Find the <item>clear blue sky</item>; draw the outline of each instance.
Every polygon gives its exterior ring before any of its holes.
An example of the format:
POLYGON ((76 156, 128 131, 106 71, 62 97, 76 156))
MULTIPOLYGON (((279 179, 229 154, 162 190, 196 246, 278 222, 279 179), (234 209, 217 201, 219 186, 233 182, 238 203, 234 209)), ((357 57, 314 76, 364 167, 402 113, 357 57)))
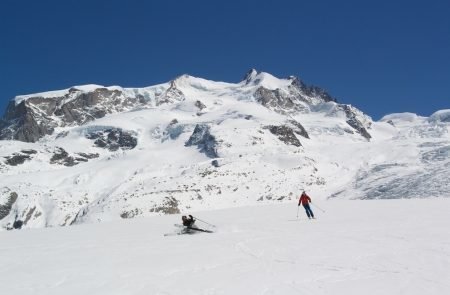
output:
POLYGON ((341 102, 353 104, 377 120, 386 113, 401 112, 412 112, 427 116, 439 109, 450 108, 450 1, 362 1, 304 1, 188 0, 171 1, 57 0, 35 1, 1 0, 0 7, 0 112, 4 112, 7 102, 16 95, 67 88, 74 85, 86 84, 119 85, 126 87, 142 87, 164 82, 184 73, 209 79, 231 82, 240 81, 248 69, 254 68, 282 77, 296 75, 307 83, 323 87, 341 102))

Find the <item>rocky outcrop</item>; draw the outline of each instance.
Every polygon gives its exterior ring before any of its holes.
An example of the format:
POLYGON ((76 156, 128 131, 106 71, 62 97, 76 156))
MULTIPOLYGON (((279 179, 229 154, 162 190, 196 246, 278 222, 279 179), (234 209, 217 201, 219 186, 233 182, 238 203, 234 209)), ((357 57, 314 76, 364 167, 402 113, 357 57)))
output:
POLYGON ((312 85, 308 86, 302 81, 298 78, 294 76, 289 77, 292 81, 292 86, 299 90, 299 92, 305 95, 306 96, 312 97, 316 97, 320 98, 324 102, 331 102, 329 101, 337 102, 336 98, 334 98, 322 88, 312 85))
POLYGON ((298 147, 302 146, 299 140, 298 139, 295 135, 293 129, 285 125, 280 125, 282 126, 268 126, 266 127, 270 132, 278 137, 278 139, 285 143, 287 145, 293 145, 298 147))
POLYGON ((184 96, 183 92, 176 87, 176 80, 170 82, 170 87, 161 95, 157 97, 156 104, 158 106, 162 104, 166 104, 178 102, 185 100, 185 96, 184 96))
MULTIPOLYGON (((370 134, 365 127, 363 123, 358 117, 358 115, 355 108, 352 107, 348 105, 339 105, 340 108, 345 112, 347 119, 346 123, 351 126, 354 130, 365 138, 369 141, 371 139, 371 135, 370 134)), ((370 122, 368 124, 370 127, 370 122)))
POLYGON ((117 151, 120 147, 120 149, 127 150, 135 148, 137 144, 137 139, 133 131, 126 131, 120 128, 110 128, 102 130, 93 131, 86 134, 85 137, 94 141, 95 146, 107 149, 111 151, 117 151))
MULTIPOLYGON (((23 101, 17 105, 13 102, 9 103, 0 132, 0 139, 16 140, 28 142, 34 142, 46 135, 52 134, 56 125, 45 115, 36 113, 36 111, 31 108, 26 101, 23 101)), ((43 102, 47 100, 42 98, 43 102)))
POLYGON ((10 192, 9 196, 6 197, 5 200, 1 200, 0 198, 0 201, 3 201, 3 205, 1 202, 0 205, 0 220, 1 220, 10 214, 12 207, 17 200, 18 196, 16 192, 10 192))
POLYGON ((255 92, 255 96, 256 100, 264 106, 275 110, 280 112, 291 111, 300 111, 305 108, 300 105, 295 104, 294 101, 297 98, 289 93, 286 93, 280 89, 270 90, 263 87, 259 87, 255 92))
POLYGON ((88 92, 73 88, 69 89, 66 94, 55 97, 47 97, 39 96, 26 98, 16 105, 15 101, 11 101, 8 107, 2 123, 0 125, 0 139, 11 139, 28 142, 35 142, 44 136, 52 134, 55 127, 78 126, 102 117, 109 113, 121 112, 130 109, 144 105, 146 101, 143 96, 138 94, 130 96, 119 90, 100 87, 96 89, 88 92))
POLYGON ((70 167, 78 164, 82 162, 86 162, 90 159, 98 158, 100 154, 96 153, 92 154, 93 153, 77 153, 73 155, 69 155, 69 153, 59 146, 54 152, 52 158, 51 156, 50 163, 53 164, 58 164, 70 167))
POLYGON ((192 134, 188 140, 185 144, 185 146, 197 146, 201 152, 206 154, 209 158, 214 158, 218 157, 217 150, 217 142, 214 136, 210 132, 210 127, 205 124, 197 124, 192 134))
POLYGON ((304 112, 309 112, 309 105, 314 105, 331 101, 336 102, 336 100, 324 90, 315 86, 308 86, 296 77, 292 76, 286 80, 291 83, 285 88, 269 89, 264 86, 264 73, 257 72, 256 70, 250 70, 244 78, 244 83, 247 85, 261 85, 255 92, 254 96, 256 101, 269 108, 281 113, 304 112))
POLYGON ((22 150, 18 153, 14 153, 10 156, 6 156, 5 159, 6 159, 5 163, 11 166, 16 166, 22 164, 27 160, 30 160, 32 155, 37 153, 37 151, 33 150, 22 150))
POLYGON ((200 111, 204 109, 205 107, 206 109, 206 105, 205 105, 199 100, 198 99, 195 103, 195 105, 200 111))
POLYGON ((293 131, 297 134, 303 137, 308 139, 310 138, 309 135, 304 127, 298 121, 292 120, 287 121, 293 126, 293 131))
POLYGON ((179 207, 178 209, 179 203, 174 197, 166 197, 163 201, 161 205, 157 206, 153 207, 155 208, 150 209, 150 212, 156 212, 166 214, 179 214, 180 212, 179 207))
POLYGON ((15 153, 11 156, 4 157, 6 158, 6 159, 5 163, 11 166, 16 166, 24 163, 25 161, 30 159, 30 156, 25 154, 15 153))

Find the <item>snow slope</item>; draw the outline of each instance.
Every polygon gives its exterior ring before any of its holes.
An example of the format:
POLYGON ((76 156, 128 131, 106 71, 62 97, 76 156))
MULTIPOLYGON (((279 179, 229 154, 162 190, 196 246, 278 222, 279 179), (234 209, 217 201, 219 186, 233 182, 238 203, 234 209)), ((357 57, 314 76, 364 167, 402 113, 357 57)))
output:
POLYGON ((47 294, 98 294, 112 295, 135 294, 193 294, 278 294, 282 295, 297 294, 365 294, 369 295, 382 294, 448 294, 450 290, 450 236, 448 232, 450 199, 437 198, 423 199, 355 201, 338 200, 320 201, 324 196, 312 195, 314 201, 325 213, 313 206, 317 220, 307 220, 302 209, 297 220, 296 200, 287 204, 243 207, 230 209, 197 212, 194 216, 216 225, 217 232, 164 237, 163 234, 174 230, 173 224, 180 222, 180 214, 79 226, 0 232, 0 281, 2 294, 47 294))
POLYGON ((23 228, 37 228, 179 213, 188 210, 192 212, 260 204, 289 203, 304 189, 323 198, 362 199, 450 197, 450 140, 448 110, 439 111, 427 118, 411 114, 392 114, 375 123, 357 108, 335 102, 322 90, 304 86, 297 78, 279 79, 267 73, 252 71, 239 83, 217 82, 185 75, 167 83, 139 89, 126 89, 116 86, 98 90, 96 85, 79 86, 62 91, 68 95, 62 97, 60 91, 17 97, 16 104, 30 103, 30 111, 36 108, 45 119, 56 124, 54 132, 33 143, 10 140, 0 140, 0 230, 11 229, 17 220, 23 221, 23 228), (48 99, 36 97, 46 95, 59 101, 54 107, 75 114, 81 110, 75 106, 90 102, 78 99, 89 97, 92 90, 98 105, 88 105, 82 118, 95 108, 105 108, 105 116, 79 124, 64 121, 62 114, 50 111, 48 99), (133 93, 142 96, 136 105, 128 99, 133 93), (78 101, 70 108, 64 108, 63 100, 78 101), (116 146, 105 144, 111 138, 116 146), (119 91, 111 96, 107 90, 119 91))

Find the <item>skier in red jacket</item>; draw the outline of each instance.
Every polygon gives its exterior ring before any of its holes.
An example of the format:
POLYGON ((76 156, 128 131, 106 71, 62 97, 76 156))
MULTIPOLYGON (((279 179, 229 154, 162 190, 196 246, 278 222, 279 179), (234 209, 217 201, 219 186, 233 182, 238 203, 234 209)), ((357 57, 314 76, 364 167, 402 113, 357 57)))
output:
POLYGON ((311 198, 303 191, 302 195, 300 197, 299 201, 298 206, 302 205, 305 209, 307 215, 309 219, 313 218, 313 219, 315 218, 313 213, 309 205, 310 202, 311 204, 311 198))

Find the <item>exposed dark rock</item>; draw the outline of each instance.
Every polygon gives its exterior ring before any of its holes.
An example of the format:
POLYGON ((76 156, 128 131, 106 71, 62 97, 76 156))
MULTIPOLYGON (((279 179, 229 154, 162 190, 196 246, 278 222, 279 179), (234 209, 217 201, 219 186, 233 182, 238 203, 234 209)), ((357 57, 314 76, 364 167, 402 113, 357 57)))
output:
POLYGON ((171 197, 166 197, 164 200, 162 205, 154 208, 150 211, 153 212, 158 212, 166 214, 179 214, 180 212, 179 208, 178 207, 179 203, 178 202, 175 198, 171 197))
POLYGON ((243 79, 243 82, 244 80, 246 85, 247 83, 247 85, 254 80, 256 76, 258 73, 259 72, 255 69, 250 69, 245 75, 243 79))
POLYGON ((133 136, 132 132, 122 130, 121 128, 111 128, 98 131, 94 131, 86 134, 85 137, 92 140, 95 140, 94 143, 97 147, 105 148, 111 151, 116 151, 120 148, 126 150, 135 148, 137 144, 137 138, 133 136))
POLYGON ((28 154, 35 154, 38 152, 35 150, 29 149, 27 150, 21 150, 21 153, 28 154))
POLYGON ((50 163, 55 163, 60 162, 67 158, 69 155, 63 148, 57 147, 56 150, 53 155, 51 159, 50 158, 50 163))
POLYGON ((98 118, 104 117, 109 110, 109 109, 99 104, 103 101, 106 100, 110 101, 113 106, 121 105, 123 107, 129 104, 131 100, 137 102, 137 98, 133 98, 122 100, 118 97, 122 95, 122 92, 118 90, 110 90, 106 88, 99 88, 90 92, 79 92, 79 90, 75 88, 71 88, 71 92, 76 94, 76 98, 71 100, 67 103, 65 103, 60 106, 54 111, 54 115, 59 116, 66 124, 71 125, 71 123, 76 123, 77 125, 81 125, 98 118))
POLYGON ((31 158, 29 155, 25 154, 14 153, 12 156, 5 157, 6 159, 5 163, 12 166, 16 166, 24 163, 25 161, 30 159, 31 158))
POLYGON ((294 126, 293 131, 297 134, 302 136, 308 139, 309 139, 309 135, 304 127, 298 122, 294 120, 289 120, 289 123, 293 125, 294 126))
POLYGON ((296 105, 293 101, 295 97, 284 93, 279 89, 274 90, 270 90, 263 87, 259 87, 255 92, 255 96, 256 100, 264 106, 281 111, 285 110, 292 111, 296 110, 296 105))
POLYGON ((176 87, 176 79, 175 81, 171 81, 170 86, 163 94, 157 97, 156 105, 158 106, 162 104, 166 104, 170 103, 179 102, 185 100, 185 96, 184 96, 183 92, 176 87))
POLYGON ((23 221, 19 220, 15 220, 17 221, 14 221, 13 226, 14 229, 21 229, 23 225, 23 221))
MULTIPOLYGON (((305 105, 313 103, 322 102, 337 101, 324 90, 315 86, 308 86, 299 79, 292 76, 288 78, 291 80, 291 85, 288 86, 288 91, 284 91, 280 89, 271 90, 261 86, 255 91, 255 99, 263 105, 276 111, 282 113, 300 111, 309 111, 305 105)), ((245 84, 259 85, 260 81, 258 77, 260 73, 253 69, 248 72, 244 78, 245 84)))
POLYGON ((47 117, 43 114, 38 115, 23 101, 16 106, 14 101, 11 101, 8 106, 4 118, 5 123, 2 124, 3 126, 0 131, 0 140, 6 139, 9 140, 16 140, 28 142, 34 142, 46 135, 51 134, 54 130, 54 126, 47 117))
POLYGON ((345 112, 347 119, 346 123, 349 125, 365 138, 370 142, 371 136, 362 123, 358 119, 354 111, 353 111, 351 106, 347 105, 339 105, 339 109, 340 107, 345 112))
POLYGON ((391 120, 387 120, 389 121, 385 122, 395 127, 395 125, 393 121, 391 120))
POLYGON ((11 192, 9 196, 10 197, 6 197, 6 201, 2 204, 0 204, 0 220, 1 220, 10 214, 12 207, 16 201, 18 197, 17 193, 15 192, 11 192))
POLYGON ((201 101, 197 100, 195 103, 195 106, 201 110, 204 110, 202 109, 206 108, 206 104, 205 106, 201 101))
POLYGON ((219 167, 220 166, 218 160, 214 160, 211 162, 212 166, 217 167, 219 167))
POLYGON ((2 130, 6 125, 7 127, 8 122, 1 118, 0 119, 0 130, 2 130))
POLYGON ((194 146, 194 145, 198 146, 199 150, 204 153, 210 158, 214 158, 219 157, 216 150, 217 142, 214 136, 210 132, 210 126, 203 124, 197 124, 192 134, 188 140, 185 144, 185 146, 194 146))
POLYGON ((31 159, 31 155, 35 154, 38 152, 37 151, 30 149, 26 149, 28 150, 21 150, 20 153, 15 153, 11 156, 4 157, 6 158, 6 164, 13 166, 16 166, 22 164, 27 160, 31 159))
POLYGON ((81 162, 87 162, 88 160, 89 159, 96 158, 100 155, 96 153, 95 154, 77 153, 75 154, 80 156, 82 157, 75 157, 71 155, 68 154, 63 148, 57 147, 50 161, 51 164, 59 164, 70 167, 78 164, 81 162))
POLYGON ((26 215, 26 217, 24 221, 25 226, 31 218, 36 209, 35 205, 33 208, 32 206, 31 210, 30 208, 26 215))
POLYGON ((301 91, 303 93, 308 96, 321 98, 324 102, 327 102, 332 101, 337 102, 336 98, 334 98, 323 89, 319 87, 315 86, 309 86, 299 79, 296 77, 292 76, 289 78, 293 81, 291 85, 295 87, 301 91))
POLYGON ((283 142, 288 145, 293 145, 298 147, 302 146, 300 142, 296 136, 295 136, 294 132, 290 127, 283 125, 281 126, 269 126, 267 127, 271 133, 277 136, 279 140, 283 142))
POLYGON ((88 162, 88 159, 79 157, 77 157, 73 159, 75 160, 73 161, 84 162, 88 162))
POLYGON ((124 211, 120 214, 120 217, 124 219, 128 219, 133 218, 137 216, 142 214, 142 211, 140 209, 136 208, 134 210, 124 211))
POLYGON ((87 159, 91 159, 98 158, 99 156, 99 154, 97 153, 78 153, 76 154, 87 159))
POLYGON ((69 133, 69 131, 65 131, 61 132, 56 135, 56 139, 62 138, 66 137, 69 133))
MULTIPOLYGON (((11 101, 3 119, 0 123, 0 139, 12 139, 29 142, 34 142, 46 135, 52 134, 55 127, 74 126, 84 124, 95 119, 104 117, 107 113, 119 112, 130 109, 139 107, 147 102, 142 95, 137 95, 132 97, 128 97, 119 90, 100 87, 92 91, 84 92, 72 87, 64 96, 50 98, 38 96, 25 99, 16 105, 15 101, 11 101), (55 121, 55 116, 60 118, 55 121)), ((170 101, 170 98, 176 90, 171 90, 161 96, 161 100, 170 101)))

